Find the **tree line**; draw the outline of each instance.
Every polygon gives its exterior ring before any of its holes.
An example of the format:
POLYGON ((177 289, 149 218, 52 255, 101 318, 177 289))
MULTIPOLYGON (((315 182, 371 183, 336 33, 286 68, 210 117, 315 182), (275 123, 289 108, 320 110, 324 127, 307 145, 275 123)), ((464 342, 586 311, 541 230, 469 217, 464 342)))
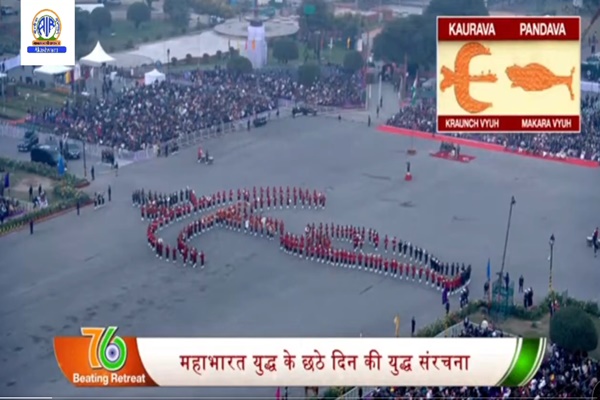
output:
POLYGON ((374 39, 373 50, 375 58, 388 62, 393 62, 399 65, 403 65, 406 59, 410 69, 420 68, 428 70, 436 66, 436 17, 441 16, 485 16, 490 15, 483 0, 432 0, 421 15, 413 15, 395 19, 385 24, 380 34, 374 39))

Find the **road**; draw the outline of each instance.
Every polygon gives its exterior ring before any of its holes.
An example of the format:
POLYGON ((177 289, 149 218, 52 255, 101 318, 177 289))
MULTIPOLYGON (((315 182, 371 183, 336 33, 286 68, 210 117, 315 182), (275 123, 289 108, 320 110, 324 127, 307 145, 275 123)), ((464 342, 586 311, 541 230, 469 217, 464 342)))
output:
MULTIPOLYGON (((582 299, 597 299, 598 263, 584 243, 595 222, 589 218, 599 202, 598 171, 504 154, 467 150, 478 158, 469 165, 428 157, 436 143, 415 140, 417 155, 411 159, 414 182, 403 181, 409 139, 383 134, 357 123, 322 117, 305 117, 270 122, 264 129, 240 132, 203 144, 217 160, 211 168, 195 164, 195 149, 184 150, 176 156, 131 165, 116 177, 111 174, 101 175, 89 190, 113 187, 114 201, 98 211, 88 208, 37 225, 34 236, 25 231, 0 238, 0 249, 3 278, 0 282, 0 313, 4 326, 0 350, 0 377, 4 396, 97 396, 109 394, 105 389, 75 389, 63 378, 53 355, 52 338, 56 335, 78 335, 81 326, 119 325, 123 335, 152 336, 347 336, 392 336, 397 312, 405 322, 415 315, 419 328, 443 315, 439 293, 416 283, 397 281, 387 277, 313 263, 283 255, 271 241, 218 230, 196 239, 193 244, 207 252, 208 264, 205 270, 183 268, 157 260, 145 244, 146 225, 130 202, 131 190, 141 188, 170 192, 189 185, 199 193, 255 185, 302 185, 327 191, 327 210, 278 212, 290 230, 300 232, 307 222, 334 221, 371 227, 425 247, 445 260, 473 264, 472 296, 480 297, 488 258, 494 271, 499 270, 510 196, 516 196, 506 267, 514 279, 523 273, 526 285, 534 288, 537 299, 548 291, 548 237, 555 233, 554 286, 582 299)), ((276 388, 142 388, 109 390, 111 396, 273 396, 276 388)), ((182 224, 163 230, 164 238, 173 241, 182 224)), ((402 322, 401 333, 407 336, 410 324, 402 322)), ((302 395, 297 389, 290 396, 302 395)))

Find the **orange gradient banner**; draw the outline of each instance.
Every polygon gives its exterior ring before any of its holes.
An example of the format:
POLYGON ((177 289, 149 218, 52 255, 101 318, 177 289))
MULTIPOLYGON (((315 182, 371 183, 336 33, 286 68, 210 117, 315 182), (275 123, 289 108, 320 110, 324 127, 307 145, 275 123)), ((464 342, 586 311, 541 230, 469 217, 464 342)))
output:
POLYGON ((118 387, 153 386, 158 386, 147 373, 140 358, 136 337, 124 337, 123 341, 126 347, 126 359, 124 365, 117 371, 111 371, 101 367, 92 366, 92 361, 89 354, 96 354, 97 350, 92 337, 55 337, 54 342, 55 355, 59 366, 64 375, 76 387, 101 387, 105 386, 118 387))

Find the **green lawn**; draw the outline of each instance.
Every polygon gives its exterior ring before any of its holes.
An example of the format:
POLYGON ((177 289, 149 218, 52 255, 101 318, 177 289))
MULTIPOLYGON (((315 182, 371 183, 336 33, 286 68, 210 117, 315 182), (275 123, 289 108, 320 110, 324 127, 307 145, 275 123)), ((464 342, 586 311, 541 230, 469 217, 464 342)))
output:
POLYGON ((112 23, 111 29, 101 33, 94 32, 90 34, 90 41, 94 46, 98 38, 105 50, 109 53, 129 49, 144 43, 157 41, 176 36, 187 35, 190 31, 201 30, 204 26, 198 26, 194 29, 190 29, 175 27, 167 21, 163 21, 152 23, 144 23, 137 30, 132 22, 117 20, 112 23))
POLYGON ((25 117, 30 109, 37 110, 49 107, 57 108, 62 106, 68 97, 66 95, 49 90, 44 90, 28 86, 20 85, 17 90, 18 92, 18 97, 7 97, 6 99, 0 98, 0 117, 13 120, 21 119, 25 117))
MULTIPOLYGON (((202 69, 211 69, 218 65, 222 66, 226 64, 226 59, 217 60, 212 57, 208 63, 203 63, 200 59, 196 58, 192 59, 190 63, 180 59, 175 65, 169 65, 169 71, 173 73, 179 73, 187 71, 202 69)), ((342 47, 335 46, 330 51, 329 48, 324 49, 322 53, 322 62, 326 63, 329 62, 342 65, 344 57, 348 50, 342 47)), ((304 53, 306 46, 300 43, 299 48, 300 59, 291 62, 286 65, 292 67, 301 65, 304 60, 304 53)), ((273 66, 283 65, 273 57, 271 50, 270 52, 268 65, 273 66)), ((315 61, 314 54, 310 52, 309 61, 315 61)))
POLYGON ((4 103, 1 99, 0 101, 0 118, 4 119, 13 120, 19 120, 24 118, 27 116, 27 112, 21 109, 15 109, 8 106, 8 103, 4 103))

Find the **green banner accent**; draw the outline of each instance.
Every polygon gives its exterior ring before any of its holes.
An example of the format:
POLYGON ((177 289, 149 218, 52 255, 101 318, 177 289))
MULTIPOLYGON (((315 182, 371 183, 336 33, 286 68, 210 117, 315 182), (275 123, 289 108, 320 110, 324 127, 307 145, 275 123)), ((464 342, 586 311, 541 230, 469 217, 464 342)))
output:
POLYGON ((517 387, 525 385, 532 379, 539 369, 545 353, 546 345, 546 338, 525 338, 520 340, 521 344, 516 357, 513 361, 508 373, 500 382, 497 386, 513 387, 517 387))

